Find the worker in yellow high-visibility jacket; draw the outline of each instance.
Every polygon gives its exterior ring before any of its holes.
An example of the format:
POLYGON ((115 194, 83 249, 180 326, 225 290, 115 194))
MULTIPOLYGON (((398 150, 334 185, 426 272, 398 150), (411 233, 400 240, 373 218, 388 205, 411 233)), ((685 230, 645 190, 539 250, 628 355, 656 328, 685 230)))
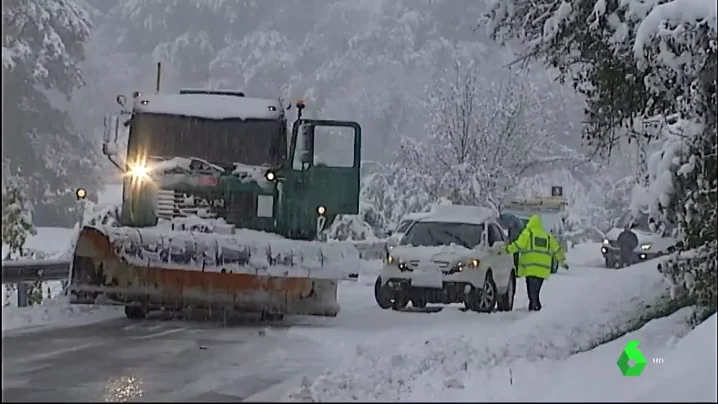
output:
POLYGON ((550 278, 552 262, 555 258, 563 268, 568 269, 565 254, 558 241, 550 232, 544 231, 539 215, 532 215, 517 239, 506 246, 506 252, 512 254, 519 253, 517 277, 526 277, 527 292, 529 299, 529 311, 541 311, 540 292, 544 280, 550 278))

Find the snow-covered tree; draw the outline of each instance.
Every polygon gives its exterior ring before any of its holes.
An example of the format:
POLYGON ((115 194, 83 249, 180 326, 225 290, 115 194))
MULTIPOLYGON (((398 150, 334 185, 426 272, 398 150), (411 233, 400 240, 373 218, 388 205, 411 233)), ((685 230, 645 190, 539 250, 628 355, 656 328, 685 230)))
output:
POLYGON ((332 224, 326 231, 325 235, 329 240, 346 241, 344 240, 354 241, 358 241, 371 239, 375 239, 376 237, 372 228, 360 215, 341 215, 336 218, 332 224))
MULTIPOLYGON (((3 185, 2 200, 2 239, 3 249, 7 248, 7 252, 2 260, 14 260, 33 256, 32 252, 28 251, 23 248, 28 236, 36 234, 29 211, 29 204, 21 185, 20 186, 15 178, 8 178, 3 185)), ((42 300, 42 292, 43 283, 38 281, 28 287, 28 296, 29 304, 39 304, 42 300)), ((10 304, 10 294, 16 289, 14 285, 7 284, 4 289, 5 297, 4 301, 6 305, 10 304)))
POLYGON ((2 201, 2 244, 9 249, 3 260, 14 259, 23 255, 23 247, 28 236, 35 234, 35 229, 29 211, 29 205, 23 189, 17 182, 15 178, 8 178, 3 186, 2 201))
POLYGON ((519 39, 527 46, 523 59, 541 58, 573 80, 575 88, 587 96, 587 121, 583 136, 598 149, 609 152, 621 137, 660 137, 662 148, 647 158, 647 182, 636 189, 634 208, 648 207, 652 215, 662 221, 679 222, 686 241, 686 248, 697 249, 698 254, 683 264, 669 265, 673 271, 661 270, 673 282, 687 288, 702 306, 714 312, 716 308, 716 185, 716 57, 718 22, 715 0, 628 1, 614 2, 602 0, 515 2, 511 0, 495 0, 486 21, 491 32, 500 40, 519 39), (641 123, 646 120, 661 122, 662 130, 648 132, 641 123))
POLYGON ((91 25, 87 13, 72 0, 36 0, 32 1, 10 0, 3 2, 2 12, 4 33, 2 54, 3 58, 3 165, 3 178, 21 173, 28 199, 33 205, 33 217, 36 224, 55 225, 72 225, 74 190, 78 184, 89 187, 97 183, 95 171, 97 153, 93 145, 75 131, 61 103, 67 102, 73 89, 84 84, 77 64, 84 58, 83 42, 87 39, 91 25))
POLYGON ((401 147, 401 160, 405 167, 423 177, 422 191, 434 199, 445 197, 457 204, 500 205, 507 192, 523 177, 545 169, 565 159, 559 154, 562 150, 543 124, 549 119, 543 106, 547 104, 535 86, 521 78, 524 73, 493 70, 486 64, 457 61, 452 70, 439 76, 433 87, 427 92, 425 109, 430 119, 426 128, 427 139, 403 137, 401 147))
POLYGON ((383 232, 394 229, 404 215, 408 213, 426 211, 436 199, 425 192, 423 186, 424 179, 421 175, 398 162, 385 165, 381 165, 379 170, 363 177, 360 199, 360 210, 366 222, 371 224, 377 234, 383 232))

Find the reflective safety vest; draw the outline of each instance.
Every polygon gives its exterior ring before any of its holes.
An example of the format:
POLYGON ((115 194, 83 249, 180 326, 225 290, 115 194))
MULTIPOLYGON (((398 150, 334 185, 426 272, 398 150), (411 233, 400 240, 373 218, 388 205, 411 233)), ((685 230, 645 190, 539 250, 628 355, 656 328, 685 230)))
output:
POLYGON ((549 278, 552 272, 552 264, 555 259, 561 263, 564 259, 560 246, 555 238, 541 229, 531 229, 527 227, 522 231, 517 240, 507 246, 507 252, 512 253, 519 253, 518 268, 517 277, 534 276, 545 279, 549 278))

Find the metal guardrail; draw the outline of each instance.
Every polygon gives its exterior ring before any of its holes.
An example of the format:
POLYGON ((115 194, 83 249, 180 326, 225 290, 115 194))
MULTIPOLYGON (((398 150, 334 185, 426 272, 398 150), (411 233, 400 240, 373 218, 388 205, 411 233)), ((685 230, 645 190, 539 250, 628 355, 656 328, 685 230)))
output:
POLYGON ((20 260, 18 261, 2 261, 2 283, 20 283, 40 281, 66 280, 69 276, 70 264, 70 260, 20 260))
POLYGON ((60 281, 69 279, 70 264, 70 260, 21 260, 17 261, 2 261, 2 284, 17 284, 17 307, 26 307, 28 304, 28 287, 27 283, 39 281, 60 281))

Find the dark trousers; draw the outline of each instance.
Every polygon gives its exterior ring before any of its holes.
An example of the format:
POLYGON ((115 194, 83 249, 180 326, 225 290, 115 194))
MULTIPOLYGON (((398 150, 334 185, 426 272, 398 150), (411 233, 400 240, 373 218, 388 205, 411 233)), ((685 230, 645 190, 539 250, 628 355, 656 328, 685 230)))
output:
POLYGON ((527 292, 529 300, 529 311, 537 311, 541 310, 540 296, 540 292, 544 279, 534 276, 526 276, 526 282, 527 292))
POLYGON ((621 250, 619 253, 620 261, 620 265, 621 267, 628 266, 633 264, 633 250, 621 250))

